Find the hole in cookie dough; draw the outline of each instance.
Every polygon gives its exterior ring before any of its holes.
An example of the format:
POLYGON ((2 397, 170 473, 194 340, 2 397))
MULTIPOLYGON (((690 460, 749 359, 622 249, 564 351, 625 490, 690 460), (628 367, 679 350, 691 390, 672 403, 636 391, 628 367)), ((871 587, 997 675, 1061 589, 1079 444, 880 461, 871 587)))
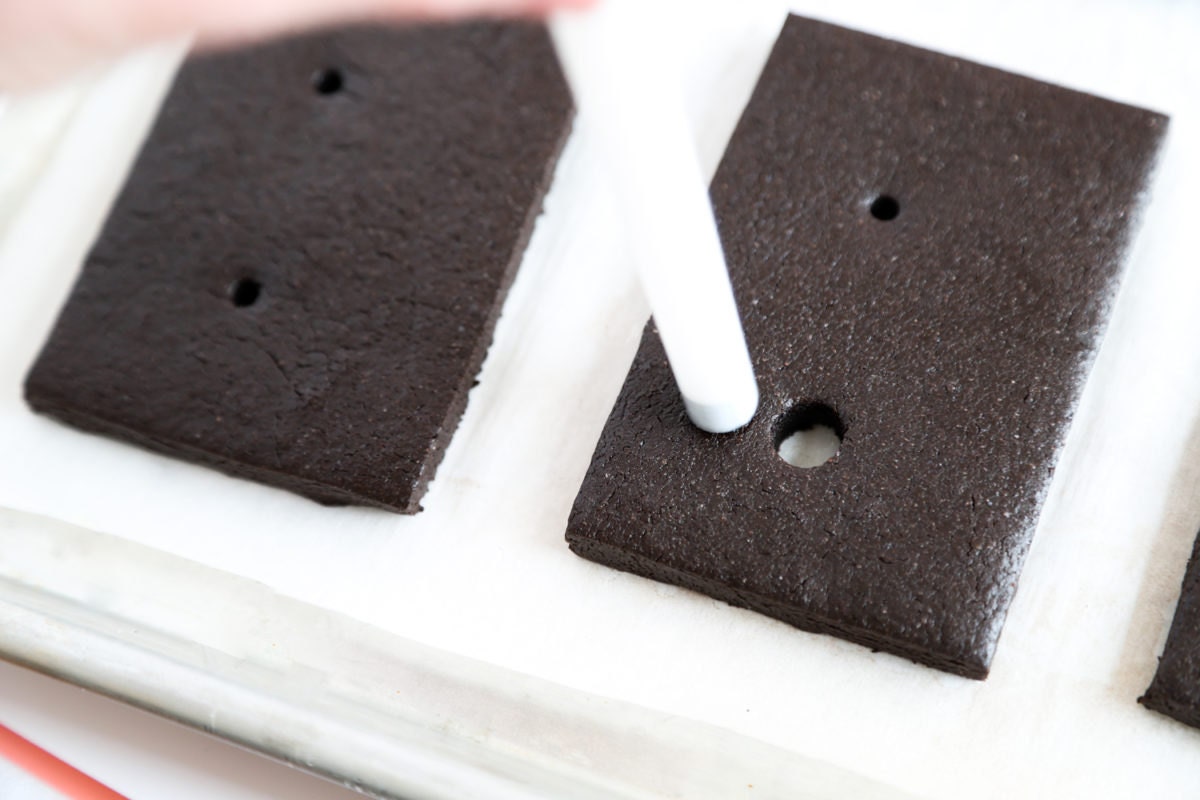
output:
POLYGON ((900 211, 900 206, 898 201, 894 197, 887 195, 881 195, 874 200, 870 207, 870 213, 877 219, 883 221, 889 221, 895 219, 898 215, 900 211))
POLYGON ((335 68, 326 68, 316 72, 312 80, 313 86, 316 92, 323 95, 329 95, 334 94, 342 90, 344 86, 344 77, 341 71, 335 68))
POLYGON ((795 406, 783 416, 777 428, 775 444, 779 457, 791 466, 799 468, 813 468, 825 464, 838 454, 845 431, 844 425, 838 414, 829 406, 819 403, 802 403, 795 406))
POLYGON ((247 307, 256 303, 260 295, 262 287, 259 282, 251 278, 244 278, 235 282, 230 288, 230 297, 234 305, 238 307, 247 307))

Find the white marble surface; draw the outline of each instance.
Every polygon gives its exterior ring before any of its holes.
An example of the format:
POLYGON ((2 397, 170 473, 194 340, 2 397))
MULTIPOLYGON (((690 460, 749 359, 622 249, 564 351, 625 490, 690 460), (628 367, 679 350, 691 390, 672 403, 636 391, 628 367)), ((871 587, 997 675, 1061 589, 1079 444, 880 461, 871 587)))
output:
MULTIPOLYGON (((606 228, 611 217, 590 200, 597 179, 585 130, 572 140, 467 412, 418 518, 406 519, 361 509, 326 509, 289 495, 72 431, 31 415, 20 401, 19 384, 53 318, 169 70, 170 53, 135 59, 90 86, 37 180, 0 232, 0 505, 47 515, 233 575, 403 639, 572 690, 737 734, 773 752, 793 753, 924 797, 1190 796, 1200 794, 1200 734, 1141 709, 1135 702, 1153 673, 1200 513, 1196 485, 1200 472, 1200 338, 1194 333, 1200 232, 1192 220, 1194 187, 1200 183, 1199 6, 1188 2, 1020 0, 999 5, 931 0, 828 5, 795 3, 810 14, 1166 112, 1173 117, 1168 151, 1113 319, 1066 446, 988 682, 958 679, 577 559, 561 540, 568 509, 634 349, 646 310, 606 228)), ((712 2, 689 3, 679 35, 693 46, 689 97, 705 162, 713 168, 783 17, 764 3, 712 2)), ((788 796, 796 787, 765 779, 748 796, 788 796)), ((14 102, 0 122, 0 138, 18 115, 14 102)), ((0 576, 20 570, 0 554, 0 576)))
MULTIPOLYGON (((133 800, 165 798, 173 800, 280 800, 356 800, 358 793, 125 704, 12 664, 0 662, 0 720, 82 771, 133 800)), ((7 800, 63 800, 62 795, 31 779, 12 766, 0 761, 0 796, 7 800)))
POLYGON ((52 788, 21 770, 13 764, 0 759, 0 792, 9 800, 70 800, 52 788))

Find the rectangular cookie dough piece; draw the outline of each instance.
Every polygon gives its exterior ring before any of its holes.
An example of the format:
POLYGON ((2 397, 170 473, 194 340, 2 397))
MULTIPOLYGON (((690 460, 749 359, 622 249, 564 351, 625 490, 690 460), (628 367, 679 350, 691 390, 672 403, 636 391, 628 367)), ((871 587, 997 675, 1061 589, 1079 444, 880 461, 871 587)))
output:
POLYGON ((159 118, 44 350, 27 378, 26 397, 34 409, 75 425, 332 503, 364 503, 413 514, 456 427, 540 208, 573 115, 572 102, 545 27, 524 21, 406 28, 351 28, 195 58, 183 65, 159 118))
POLYGON ((1153 680, 1140 702, 1148 708, 1164 714, 1200 730, 1200 538, 1198 536, 1186 572, 1168 638, 1153 680))
POLYGON ((986 677, 1068 423, 1105 324, 1135 219, 1167 122, 1161 115, 827 24, 794 17, 788 19, 712 184, 713 200, 763 399, 757 417, 740 432, 715 437, 690 426, 653 325, 649 326, 571 513, 566 539, 580 556, 753 609, 807 630, 828 633, 969 678, 986 677), (776 447, 795 431, 821 429, 842 440, 836 458, 811 469, 782 461, 776 447))

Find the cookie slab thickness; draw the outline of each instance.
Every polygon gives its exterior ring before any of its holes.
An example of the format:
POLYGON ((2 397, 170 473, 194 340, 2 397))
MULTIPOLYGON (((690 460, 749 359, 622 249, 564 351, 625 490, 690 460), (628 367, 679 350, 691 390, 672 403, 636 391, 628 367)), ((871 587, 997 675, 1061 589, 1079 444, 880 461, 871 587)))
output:
POLYGON ((1186 571, 1179 599, 1165 646, 1153 681, 1140 701, 1143 705, 1200 730, 1200 538, 1198 536, 1186 571))
POLYGON ((569 518, 567 540, 575 553, 603 564, 692 589, 811 631, 827 633, 969 678, 986 677, 1068 424, 1105 324, 1136 217, 1168 121, 1161 115, 816 21, 790 17, 714 178, 712 196, 763 399, 757 418, 739 432, 715 437, 690 426, 653 324, 649 325, 569 518), (823 423, 843 436, 838 456, 814 469, 798 469, 780 459, 775 446, 792 429, 823 423))
POLYGON ((181 70, 151 134, 44 350, 27 378, 26 397, 34 409, 78 426, 332 503, 362 503, 413 514, 458 423, 571 125, 572 102, 545 27, 511 22, 393 29, 351 28, 190 60, 181 70))

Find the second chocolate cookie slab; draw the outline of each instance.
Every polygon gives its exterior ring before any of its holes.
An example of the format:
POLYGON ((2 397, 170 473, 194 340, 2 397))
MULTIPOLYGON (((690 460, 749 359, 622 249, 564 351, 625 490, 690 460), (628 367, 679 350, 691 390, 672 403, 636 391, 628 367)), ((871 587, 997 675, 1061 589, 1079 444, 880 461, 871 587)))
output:
POLYGON ((764 401, 754 422, 738 433, 717 437, 690 426, 653 326, 648 328, 569 519, 567 538, 575 553, 612 566, 690 588, 813 631, 829 633, 970 678, 986 677, 1070 419, 1101 335, 1167 120, 1162 116, 972 63, 794 16, 787 22, 720 166, 711 191, 764 401), (809 470, 780 459, 776 448, 790 433, 819 425, 842 439, 836 458, 809 470))

